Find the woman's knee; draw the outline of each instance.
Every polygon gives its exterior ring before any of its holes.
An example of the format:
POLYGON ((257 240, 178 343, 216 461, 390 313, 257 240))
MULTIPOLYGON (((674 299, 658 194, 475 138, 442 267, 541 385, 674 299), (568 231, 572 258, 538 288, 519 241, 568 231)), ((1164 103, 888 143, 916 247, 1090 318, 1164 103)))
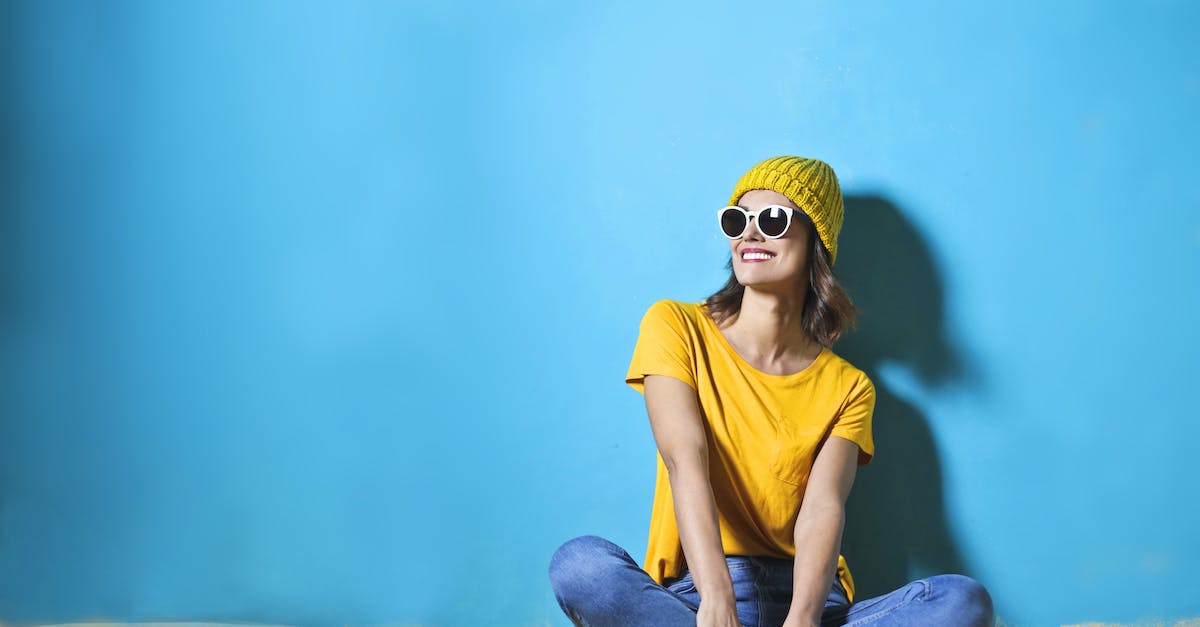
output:
POLYGON ((610 566, 611 559, 619 548, 611 542, 599 536, 593 535, 584 535, 569 540, 560 545, 551 558, 548 572, 554 592, 562 597, 570 597, 588 593, 585 588, 602 583, 604 571, 610 566))
POLYGON ((931 586, 937 595, 944 598, 949 605, 953 615, 961 618, 962 624, 974 626, 992 626, 994 619, 994 611, 992 598, 986 588, 973 578, 958 574, 943 574, 930 578, 931 586))

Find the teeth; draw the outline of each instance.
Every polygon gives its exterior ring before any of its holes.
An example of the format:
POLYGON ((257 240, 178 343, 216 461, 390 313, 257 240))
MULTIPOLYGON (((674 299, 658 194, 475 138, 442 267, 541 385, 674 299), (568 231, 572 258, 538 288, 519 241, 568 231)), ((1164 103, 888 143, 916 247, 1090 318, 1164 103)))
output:
POLYGON ((750 253, 744 253, 742 256, 743 259, 759 259, 763 260, 770 259, 772 255, 765 253, 752 252, 750 253))

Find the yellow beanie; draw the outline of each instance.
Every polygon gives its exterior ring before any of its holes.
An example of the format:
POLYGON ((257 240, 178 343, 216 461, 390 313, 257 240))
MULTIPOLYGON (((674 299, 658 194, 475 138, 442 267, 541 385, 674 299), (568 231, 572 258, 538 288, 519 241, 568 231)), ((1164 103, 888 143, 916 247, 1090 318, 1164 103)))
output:
POLYGON ((843 222, 844 208, 840 187, 833 169, 821 160, 794 156, 777 156, 760 162, 744 174, 736 184, 728 205, 735 205, 744 193, 753 189, 763 189, 775 191, 787 197, 810 217, 821 240, 830 254, 830 265, 836 260, 837 240, 843 222))

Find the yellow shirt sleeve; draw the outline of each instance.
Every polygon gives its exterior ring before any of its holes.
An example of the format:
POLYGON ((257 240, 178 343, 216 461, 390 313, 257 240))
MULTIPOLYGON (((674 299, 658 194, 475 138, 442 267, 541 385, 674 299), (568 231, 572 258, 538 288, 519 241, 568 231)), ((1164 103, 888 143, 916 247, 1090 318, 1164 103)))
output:
POLYGON ((843 408, 834 422, 830 435, 841 437, 856 443, 860 447, 858 462, 859 467, 867 465, 874 456, 874 448, 872 430, 872 420, 876 397, 874 385, 864 373, 851 391, 843 408))
POLYGON ((639 334, 625 380, 632 387, 644 395, 644 377, 651 374, 670 376, 686 383, 693 388, 697 388, 691 336, 684 313, 669 299, 663 299, 652 304, 645 313, 640 324, 639 334))

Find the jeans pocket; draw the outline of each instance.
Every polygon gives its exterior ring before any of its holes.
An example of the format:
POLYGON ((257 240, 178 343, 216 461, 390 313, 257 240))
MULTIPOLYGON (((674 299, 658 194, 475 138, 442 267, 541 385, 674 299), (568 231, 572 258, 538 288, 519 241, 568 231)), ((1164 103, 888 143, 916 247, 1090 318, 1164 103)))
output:
POLYGON ((757 572, 758 567, 751 558, 744 556, 734 555, 732 556, 726 556, 726 564, 731 574, 741 571, 757 572))
MULTIPOLYGON (((741 556, 726 556, 726 563, 735 592, 739 585, 753 585, 758 579, 759 568, 751 559, 741 556)), ((664 580, 664 587, 673 592, 684 594, 696 593, 697 589, 690 570, 677 578, 664 580)))
POLYGON ((686 573, 680 578, 666 582, 666 588, 672 592, 680 594, 690 594, 696 592, 696 587, 690 573, 686 573))

